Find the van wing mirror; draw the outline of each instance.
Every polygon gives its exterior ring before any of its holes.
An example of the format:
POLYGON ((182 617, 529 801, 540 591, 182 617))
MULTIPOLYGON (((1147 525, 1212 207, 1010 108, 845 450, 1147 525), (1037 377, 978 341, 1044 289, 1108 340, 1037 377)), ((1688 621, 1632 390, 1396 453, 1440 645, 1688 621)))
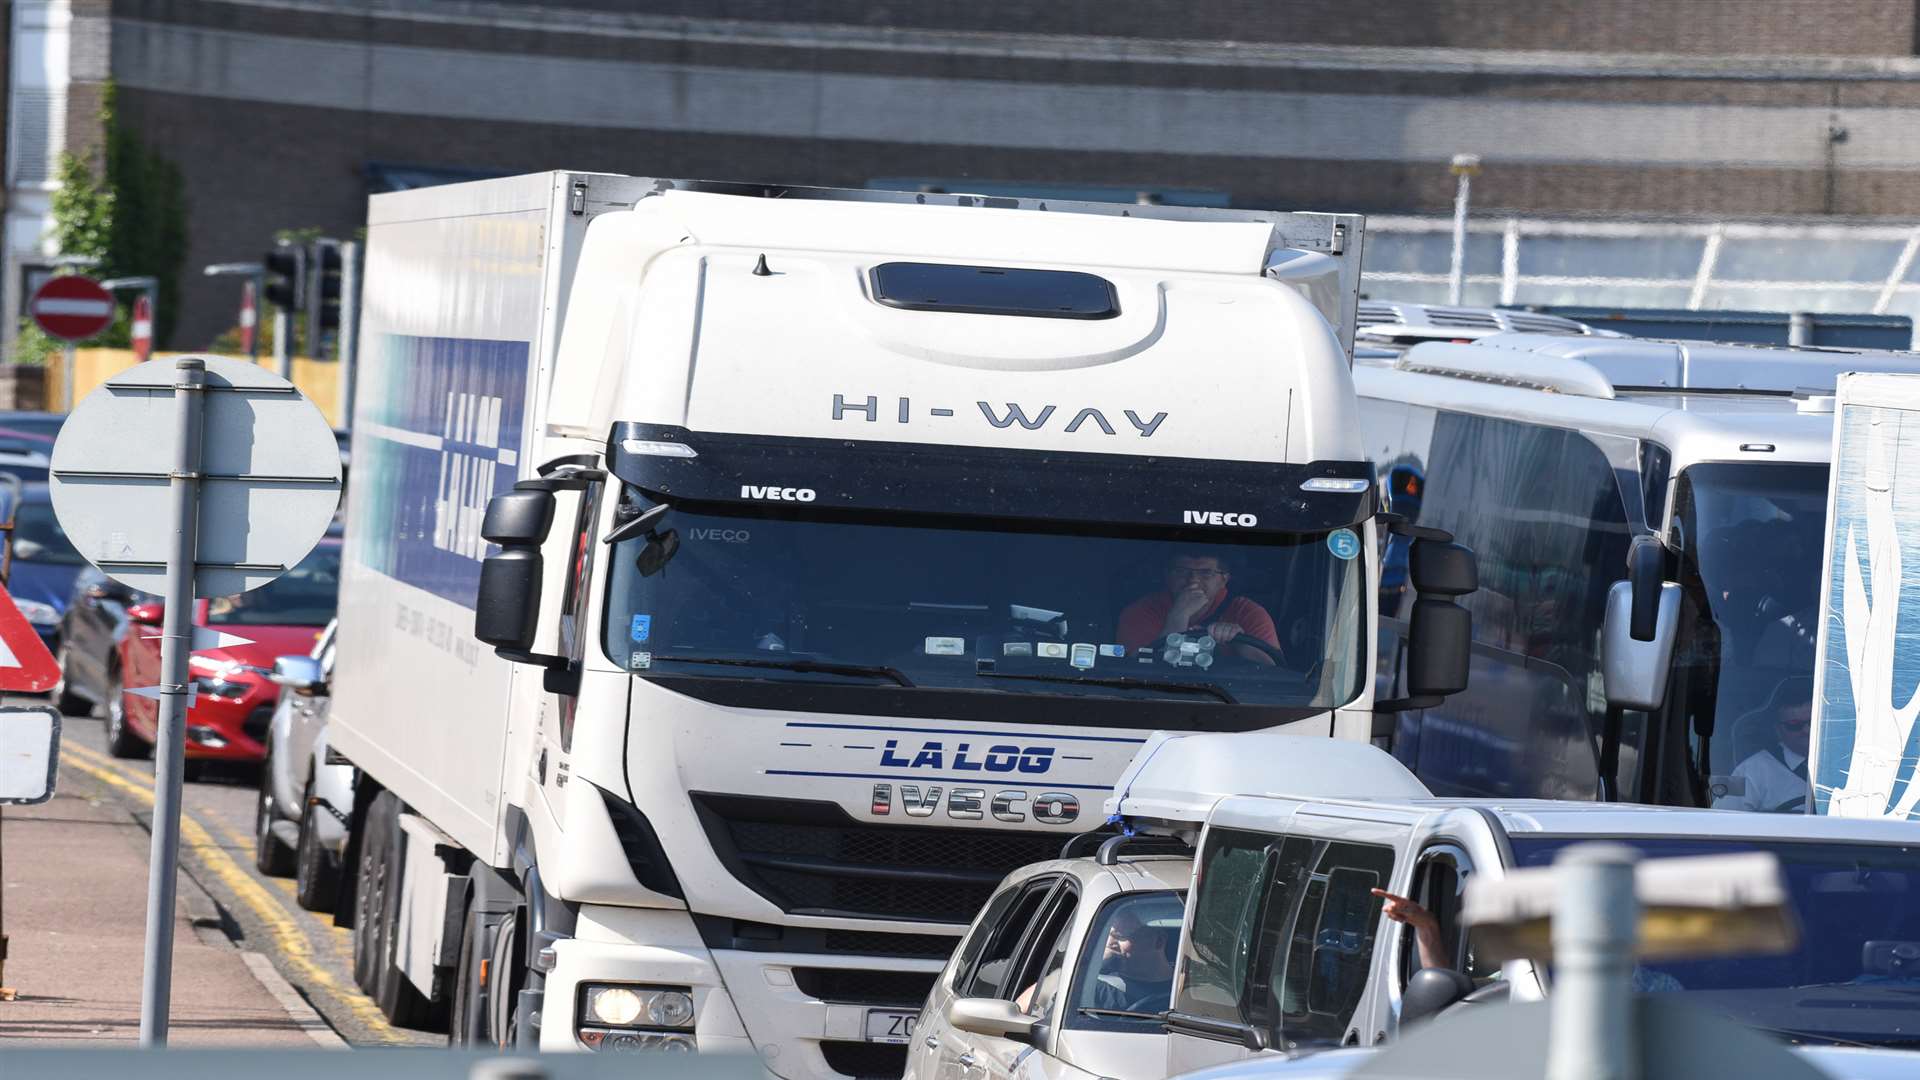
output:
POLYGON ((1635 581, 1616 582, 1609 592, 1602 633, 1601 656, 1604 688, 1610 707, 1650 711, 1662 708, 1670 673, 1681 604, 1681 586, 1671 582, 1655 582, 1654 600, 1644 606, 1638 601, 1635 581), (1643 641, 1635 631, 1642 610, 1649 612, 1653 626, 1650 638, 1643 641))
POLYGON ((1472 979, 1463 973, 1449 968, 1423 968, 1412 976, 1402 996, 1400 1024, 1404 1028, 1437 1015, 1474 992, 1475 985, 1472 979))

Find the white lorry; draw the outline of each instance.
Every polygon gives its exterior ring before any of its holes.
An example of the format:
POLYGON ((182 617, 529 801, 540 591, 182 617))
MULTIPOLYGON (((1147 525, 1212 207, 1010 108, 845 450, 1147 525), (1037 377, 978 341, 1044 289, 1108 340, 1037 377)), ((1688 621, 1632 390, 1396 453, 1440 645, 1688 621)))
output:
POLYGON ((1916 716, 1920 714, 1920 653, 1915 647, 1912 597, 1906 596, 1905 565, 1920 565, 1920 475, 1912 463, 1920 452, 1920 374, 1849 374, 1838 380, 1817 654, 1808 775, 1813 779, 1811 812, 1850 817, 1920 819, 1920 743, 1916 743, 1916 716))
MULTIPOLYGON (((386 195, 371 200, 360 394, 330 745, 359 768, 339 912, 355 925, 356 975, 390 1015, 417 1024, 448 1016, 454 1040, 613 1050, 649 1046, 750 1051, 786 1078, 900 1075, 912 1020, 954 942, 1002 876, 1101 824, 1098 804, 1149 730, 1285 730, 1363 739, 1373 731, 1375 509, 1344 346, 1351 339, 1362 226, 1356 217, 757 187, 560 172, 386 195)), ((1464 612, 1448 598, 1472 586, 1471 555, 1440 537, 1422 537, 1427 634, 1402 653, 1395 693, 1430 701, 1465 678, 1464 612)))

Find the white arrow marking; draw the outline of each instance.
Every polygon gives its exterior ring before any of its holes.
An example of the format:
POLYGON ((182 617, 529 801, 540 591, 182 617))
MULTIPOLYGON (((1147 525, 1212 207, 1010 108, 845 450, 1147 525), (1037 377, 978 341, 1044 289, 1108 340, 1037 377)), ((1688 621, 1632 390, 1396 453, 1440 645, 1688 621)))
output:
POLYGON ((32 305, 34 313, 46 315, 101 316, 111 314, 113 309, 111 303, 97 300, 77 299, 43 298, 32 305))
MULTIPOLYGON (((164 695, 160 687, 128 688, 123 692, 159 701, 164 695)), ((191 708, 197 700, 197 687, 190 683, 186 688, 188 707, 191 708)))

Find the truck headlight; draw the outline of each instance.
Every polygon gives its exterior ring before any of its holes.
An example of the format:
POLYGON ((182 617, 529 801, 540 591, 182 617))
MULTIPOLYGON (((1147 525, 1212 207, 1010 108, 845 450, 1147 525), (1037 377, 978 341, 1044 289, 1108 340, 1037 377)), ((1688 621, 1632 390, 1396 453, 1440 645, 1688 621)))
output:
POLYGON ((583 987, 576 1029, 580 1041, 591 1049, 615 1051, 655 1049, 689 1052, 695 1049, 693 1036, 687 1032, 694 1026, 695 1011, 690 988, 637 985, 588 984, 583 987))

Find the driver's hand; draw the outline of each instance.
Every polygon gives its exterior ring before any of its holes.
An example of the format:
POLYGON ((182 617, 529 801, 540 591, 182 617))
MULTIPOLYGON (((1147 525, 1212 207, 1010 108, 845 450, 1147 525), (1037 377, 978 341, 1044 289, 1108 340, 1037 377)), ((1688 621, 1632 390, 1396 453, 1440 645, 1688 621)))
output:
POLYGON ((1208 628, 1209 634, 1216 642, 1223 645, 1229 643, 1244 632, 1243 628, 1237 624, 1224 621, 1212 623, 1208 628))
POLYGON ((1388 919, 1413 926, 1417 930, 1438 930, 1438 919, 1425 907, 1412 899, 1390 893, 1383 889, 1373 888, 1370 893, 1384 900, 1382 912, 1388 919))
POLYGON ((1196 584, 1185 587, 1173 597, 1168 616, 1167 623, 1170 632, 1178 632, 1190 625, 1193 618, 1206 608, 1208 597, 1204 589, 1196 584))

